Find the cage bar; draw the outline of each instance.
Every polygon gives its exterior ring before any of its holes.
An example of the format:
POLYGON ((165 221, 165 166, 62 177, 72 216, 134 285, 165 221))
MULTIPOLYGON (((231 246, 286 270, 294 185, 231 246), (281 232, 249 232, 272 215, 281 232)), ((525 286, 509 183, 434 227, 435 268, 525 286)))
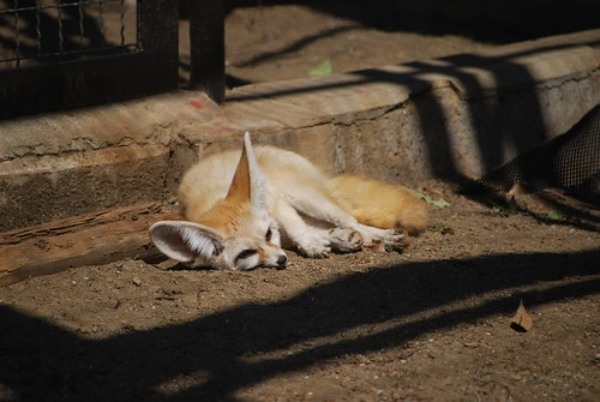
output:
POLYGON ((190 0, 190 20, 191 70, 189 87, 193 89, 202 89, 216 102, 224 102, 225 94, 225 74, 224 25, 224 0, 190 0))
POLYGON ((122 100, 174 89, 178 87, 178 2, 171 0, 138 0, 136 7, 126 8, 124 0, 42 0, 34 1, 0 0, 0 18, 8 22, 1 34, 0 55, 0 118, 6 118, 20 115, 122 100))

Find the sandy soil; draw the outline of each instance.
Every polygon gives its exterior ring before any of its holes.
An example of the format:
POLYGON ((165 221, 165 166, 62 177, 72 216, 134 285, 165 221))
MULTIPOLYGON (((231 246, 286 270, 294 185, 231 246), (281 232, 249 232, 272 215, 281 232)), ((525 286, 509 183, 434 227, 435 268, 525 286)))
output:
POLYGON ((361 253, 335 256, 326 260, 305 260, 293 254, 287 270, 261 269, 249 272, 185 270, 168 260, 156 265, 130 260, 102 266, 81 267, 47 277, 38 277, 0 289, 0 400, 91 400, 119 400, 354 401, 433 400, 596 401, 600 395, 600 299, 600 234, 565 225, 543 223, 528 216, 474 202, 435 183, 426 183, 421 190, 451 202, 448 208, 433 208, 433 226, 402 254, 361 253), (510 328, 510 320, 521 299, 534 320, 532 330, 522 333, 510 328))
MULTIPOLYGON (((0 288, 0 401, 214 401, 426 401, 449 400, 484 401, 600 401, 600 234, 552 219, 542 220, 501 207, 490 207, 458 194, 445 184, 429 182, 413 184, 418 190, 451 203, 445 208, 432 207, 432 226, 403 253, 335 255, 325 260, 306 260, 292 254, 287 270, 261 269, 249 272, 187 270, 169 261, 156 263, 128 260, 102 266, 82 267, 0 288), (509 326, 521 299, 533 319, 533 328, 520 333, 509 326)), ((487 45, 466 37, 409 33, 366 26, 363 22, 297 6, 234 10, 228 17, 228 73, 239 80, 256 81, 304 76, 316 65, 329 58, 335 72, 481 48, 487 45), (294 16, 294 30, 289 29, 290 14, 294 16)))
POLYGON ((249 82, 258 82, 306 77, 310 76, 311 70, 329 60, 332 72, 336 73, 407 62, 427 58, 440 57, 452 54, 475 51, 493 45, 478 42, 466 37, 451 34, 433 35, 401 30, 385 30, 365 23, 350 16, 330 14, 323 11, 297 5, 234 9, 228 16, 226 34, 226 68, 231 85, 249 82), (293 30, 289 27, 293 20, 293 30))

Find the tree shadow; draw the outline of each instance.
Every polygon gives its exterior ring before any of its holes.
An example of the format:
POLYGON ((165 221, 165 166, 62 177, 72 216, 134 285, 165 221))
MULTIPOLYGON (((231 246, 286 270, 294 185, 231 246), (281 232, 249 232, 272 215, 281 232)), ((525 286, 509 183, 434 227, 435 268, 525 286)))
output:
POLYGON ((428 35, 459 35, 482 42, 503 44, 600 27, 596 16, 600 11, 600 7, 594 0, 576 0, 568 4, 556 2, 552 3, 542 0, 491 2, 483 2, 475 0, 461 0, 450 2, 442 2, 435 0, 410 1, 404 0, 352 0, 348 1, 290 0, 231 0, 226 2, 226 13, 237 7, 248 7, 295 4, 301 5, 342 18, 352 20, 365 26, 385 31, 401 31, 418 33, 428 35))
MULTIPOLYGON (((518 155, 545 141, 549 136, 545 121, 545 114, 535 89, 536 79, 520 58, 585 45, 595 46, 595 43, 549 45, 527 50, 516 50, 510 53, 498 55, 490 54, 463 54, 445 57, 431 61, 417 61, 400 65, 398 70, 382 69, 368 69, 345 74, 348 79, 341 80, 307 81, 305 85, 288 86, 281 89, 267 89, 250 93, 232 93, 227 98, 229 102, 242 102, 267 98, 284 99, 288 96, 306 93, 317 93, 343 88, 352 88, 374 83, 384 83, 405 88, 410 97, 419 125, 419 131, 426 145, 426 157, 435 177, 464 184, 470 182, 474 177, 467 177, 459 165, 453 144, 456 139, 449 126, 448 113, 441 101, 431 90, 433 83, 431 76, 443 77, 455 91, 457 100, 466 112, 465 141, 472 141, 475 145, 483 172, 489 172, 507 162, 502 150, 509 149, 518 155), (488 76, 487 82, 482 82, 482 76, 488 76)), ((544 166, 551 171, 555 166, 544 166)), ((527 166, 523 164, 523 170, 527 171, 527 166)))
POLYGON ((360 29, 360 25, 344 25, 323 30, 314 34, 303 37, 280 49, 266 52, 253 56, 247 60, 236 63, 236 67, 255 67, 274 58, 279 58, 291 53, 297 52, 306 46, 319 40, 327 38, 332 38, 340 34, 355 30, 360 29))
MULTIPOLYGON (((433 61, 416 61, 402 65, 405 69, 401 72, 376 68, 348 73, 353 79, 333 83, 328 82, 295 86, 291 89, 265 91, 254 95, 234 94, 226 98, 231 102, 265 98, 283 98, 288 95, 319 92, 344 87, 351 88, 370 83, 387 83, 406 88, 414 106, 431 173, 435 177, 469 186, 474 179, 501 167, 516 155, 521 155, 556 135, 546 124, 549 112, 542 104, 534 75, 520 58, 583 46, 597 47, 599 42, 582 39, 572 43, 540 44, 537 48, 496 55, 491 52, 479 54, 461 54, 440 58, 433 61), (449 127, 447 106, 429 90, 433 83, 427 78, 433 75, 447 79, 455 90, 466 111, 467 121, 465 128, 471 139, 457 138, 449 127), (453 149, 457 140, 475 143, 480 165, 466 174, 460 153, 453 149), (491 77, 486 84, 481 81, 484 76, 491 77)), ((352 20, 354 24, 335 28, 302 38, 283 48, 256 56, 242 63, 243 67, 253 66, 301 49, 308 44, 328 36, 359 27, 373 27, 379 30, 417 32, 426 35, 460 35, 480 41, 501 44, 600 27, 595 15, 600 11, 600 6, 590 1, 577 1, 567 7, 562 4, 549 5, 538 0, 526 2, 514 1, 494 4, 465 0, 447 4, 433 1, 416 2, 400 1, 369 1, 357 0, 348 2, 280 1, 261 1, 259 5, 299 4, 342 18, 352 20)), ((552 163, 535 164, 522 157, 514 166, 521 177, 531 178, 543 171, 543 175, 551 178, 559 175, 559 166, 552 163)), ((241 6, 258 6, 255 0, 240 0, 227 3, 228 11, 241 6)), ((588 158, 582 163, 597 165, 588 158)))
POLYGON ((7 307, 0 307, 0 383, 13 394, 15 400, 103 401, 108 400, 162 400, 171 401, 206 400, 234 401, 236 391, 287 373, 298 371, 319 363, 351 354, 364 353, 397 346, 434 331, 453 328, 456 324, 477 322, 498 314, 511 315, 520 298, 530 307, 600 292, 597 263, 600 250, 573 253, 496 255, 474 258, 412 263, 376 268, 368 272, 352 274, 314 287, 280 302, 265 304, 246 304, 206 316, 194 321, 162 328, 132 332, 101 340, 89 340, 42 320, 7 307), (315 342, 324 337, 333 337, 362 326, 370 327, 361 336, 326 342, 315 342), (165 391, 171 380, 179 386, 171 393, 165 391))

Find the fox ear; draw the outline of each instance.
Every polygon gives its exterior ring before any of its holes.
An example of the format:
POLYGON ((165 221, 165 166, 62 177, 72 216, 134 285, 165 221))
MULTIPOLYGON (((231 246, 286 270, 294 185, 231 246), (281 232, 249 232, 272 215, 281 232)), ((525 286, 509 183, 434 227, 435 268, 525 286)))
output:
POLYGON ((267 179, 258 164, 251 141, 249 131, 244 134, 244 145, 238 166, 237 167, 230 187, 226 199, 238 202, 251 202, 252 206, 259 209, 266 208, 267 179))
POLYGON ((182 262, 191 262, 198 257, 209 260, 218 255, 223 251, 225 241, 222 235, 212 229, 196 223, 184 221, 161 221, 152 225, 149 230, 152 241, 160 251, 169 257, 182 262))

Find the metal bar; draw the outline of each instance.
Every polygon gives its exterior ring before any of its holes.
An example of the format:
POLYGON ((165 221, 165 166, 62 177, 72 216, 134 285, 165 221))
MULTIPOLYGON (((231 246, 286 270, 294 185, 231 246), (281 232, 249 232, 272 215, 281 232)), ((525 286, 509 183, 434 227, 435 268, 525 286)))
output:
POLYGON ((190 11, 191 77, 188 85, 189 89, 202 89, 216 102, 223 102, 225 98, 225 80, 224 15, 224 0, 191 0, 190 11))
POLYGON ((121 45, 124 45, 125 41, 125 33, 124 35, 125 28, 125 24, 124 20, 125 16, 125 7, 124 0, 120 0, 120 33, 121 45))
MULTIPOLYGON (((41 36, 42 38, 41 29, 41 21, 40 8, 36 6, 35 10, 36 22, 36 40, 37 54, 41 53, 41 36)), ((36 4, 37 4, 37 0, 36 0, 36 4)))
POLYGON ((14 70, 0 70, 0 119, 10 118, 22 115, 118 101, 143 96, 174 88, 164 85, 164 71, 158 66, 152 64, 153 61, 149 54, 135 53, 80 60, 73 62, 53 63, 14 70))
POLYGON ((101 1, 97 3, 99 8, 99 18, 98 16, 99 28, 101 33, 103 37, 106 37, 105 29, 104 24, 104 9, 103 2, 101 1))
MULTIPOLYGON (((26 6, 20 7, 17 5, 14 7, 0 10, 0 15, 25 12, 25 11, 29 11, 49 9, 54 9, 70 7, 76 6, 80 4, 84 6, 86 5, 99 4, 103 4, 101 3, 120 1, 118 0, 80 0, 82 1, 64 2, 50 5, 40 6, 39 5, 33 6, 26 6)), ((19 2, 15 0, 15 5, 19 2)))
POLYGON ((179 2, 171 0, 137 0, 137 28, 138 42, 143 53, 149 57, 153 65, 157 66, 162 72, 160 81, 156 82, 156 86, 168 89, 173 89, 178 87, 178 74, 179 52, 178 48, 179 36, 178 24, 179 2))
MULTIPOLYGON (((138 0, 137 15, 137 38, 134 44, 123 46, 100 47, 89 49, 70 49, 65 45, 65 51, 61 52, 54 50, 46 55, 39 54, 43 50, 44 30, 42 24, 44 16, 36 16, 38 36, 38 55, 25 55, 33 59, 47 57, 42 63, 15 68, 0 69, 0 119, 10 118, 27 114, 119 101, 174 89, 178 88, 178 1, 170 0, 138 0), (62 57, 69 55, 82 55, 82 57, 62 57)), ((66 28, 68 14, 65 10, 62 17, 66 28)), ((71 34, 81 34, 81 27, 75 29, 71 34)), ((99 1, 85 1, 97 7, 99 1)), ((78 8, 79 4, 72 2, 66 3, 78 8)), ((40 11, 29 7, 31 13, 40 11)))
POLYGON ((122 46, 115 46, 99 48, 80 49, 68 51, 36 54, 31 56, 23 56, 19 58, 15 57, 14 58, 0 59, 0 63, 6 63, 20 60, 24 60, 48 58, 64 56, 80 55, 85 55, 94 53, 99 54, 112 55, 116 53, 130 53, 138 51, 139 49, 137 44, 132 43, 130 44, 126 44, 122 46))
POLYGON ((83 48, 84 38, 84 34, 85 34, 84 30, 83 21, 84 20, 83 7, 82 2, 79 2, 78 8, 79 36, 79 49, 83 48))
MULTIPOLYGON (((0 59, 0 65, 15 61, 16 67, 20 67, 22 60, 43 59, 58 56, 70 56, 80 54, 87 54, 105 50, 110 54, 114 54, 114 51, 121 49, 136 50, 137 43, 125 43, 125 13, 124 0, 81 0, 76 2, 60 3, 53 3, 53 5, 40 5, 36 7, 21 7, 19 0, 14 0, 14 8, 6 10, 2 10, 1 14, 13 15, 13 24, 15 31, 15 57, 0 59), (120 45, 108 46, 97 49, 83 47, 85 40, 84 13, 83 9, 85 5, 97 5, 101 8, 103 3, 110 2, 120 2, 121 6, 120 19, 120 45), (42 26, 41 10, 47 10, 49 9, 56 10, 57 14, 56 23, 58 27, 57 31, 59 51, 55 52, 42 52, 42 26), (20 31, 21 23, 19 12, 35 12, 35 18, 34 27, 37 53, 33 54, 21 54, 21 46, 20 31), (77 7, 78 15, 78 31, 79 43, 78 50, 65 50, 65 13, 62 11, 67 7, 77 7)), ((104 21, 100 20, 102 30, 104 21)), ((40 0, 36 0, 36 5, 39 1, 40 0)))
MULTIPOLYGON (((19 67, 20 63, 20 40, 19 33, 20 35, 19 22, 19 17, 17 11, 14 15, 15 34, 16 56, 16 66, 19 67)), ((15 0, 15 4, 18 8, 18 0, 15 0)))
POLYGON ((58 21, 57 19, 58 24, 58 28, 59 46, 60 52, 63 52, 64 48, 63 24, 62 19, 62 8, 58 7, 60 8, 57 8, 58 14, 58 21))

